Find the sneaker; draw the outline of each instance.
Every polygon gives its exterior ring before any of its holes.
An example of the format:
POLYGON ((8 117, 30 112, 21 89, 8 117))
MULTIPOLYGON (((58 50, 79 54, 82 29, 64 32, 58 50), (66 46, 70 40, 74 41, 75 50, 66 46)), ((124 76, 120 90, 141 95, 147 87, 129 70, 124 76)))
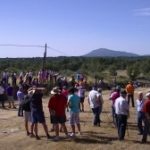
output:
POLYGON ((35 137, 36 137, 36 140, 40 140, 40 138, 37 134, 35 137))
POLYGON ((47 135, 47 139, 50 139, 51 138, 49 134, 47 135))
POLYGON ((35 137, 35 136, 32 132, 30 135, 31 138, 35 137))
POLYGON ((30 132, 27 132, 26 135, 29 136, 30 134, 30 132))
POLYGON ((75 137, 75 135, 76 134, 72 133, 71 132, 70 137, 75 137))

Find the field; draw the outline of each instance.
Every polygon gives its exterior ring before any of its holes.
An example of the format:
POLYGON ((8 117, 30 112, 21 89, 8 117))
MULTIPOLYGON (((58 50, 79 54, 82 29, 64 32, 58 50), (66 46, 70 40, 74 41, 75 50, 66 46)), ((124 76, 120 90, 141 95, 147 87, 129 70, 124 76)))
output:
MULTIPOLYGON (((85 112, 80 114, 81 122, 81 126, 83 135, 77 135, 76 139, 65 138, 65 136, 62 132, 61 137, 61 141, 55 142, 51 139, 47 140, 40 124, 39 127, 39 135, 42 139, 37 141, 38 140, 26 136, 24 128, 24 122, 23 118, 17 117, 17 110, 2 110, 0 107, 0 150, 35 150, 33 149, 40 150, 50 150, 48 149, 58 150, 111 150, 149 150, 150 142, 146 144, 140 144, 141 136, 136 134, 138 133, 136 125, 136 113, 135 108, 130 108, 130 117, 128 120, 128 129, 126 133, 125 141, 122 142, 118 141, 117 135, 117 131, 112 122, 111 115, 110 101, 108 99, 109 91, 103 91, 104 103, 104 107, 103 112, 101 116, 102 124, 101 122, 101 127, 93 127, 91 122, 92 120, 92 114, 86 99, 85 101, 85 112)), ((47 97, 43 99, 43 101, 46 120, 49 130, 51 129, 51 125, 49 119, 49 115, 47 107, 48 99, 47 97)), ((148 91, 148 89, 137 89, 135 93, 135 98, 137 97, 137 93, 139 90, 144 91, 144 93, 148 91)), ((69 123, 67 123, 68 132, 70 130, 69 123)), ((50 136, 54 136, 54 132, 50 132, 50 136)))

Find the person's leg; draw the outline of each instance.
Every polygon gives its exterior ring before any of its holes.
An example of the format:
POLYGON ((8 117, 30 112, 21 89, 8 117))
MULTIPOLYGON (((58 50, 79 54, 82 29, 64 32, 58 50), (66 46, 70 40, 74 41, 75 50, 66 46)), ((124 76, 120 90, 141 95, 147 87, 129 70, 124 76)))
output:
POLYGON ((134 94, 131 94, 132 107, 134 107, 134 94))
POLYGON ((28 114, 29 116, 28 112, 25 112, 25 116, 24 114, 25 118, 25 128, 27 136, 30 134, 28 126, 28 118, 29 118, 28 114))
POLYGON ((121 124, 120 129, 119 138, 120 140, 124 140, 124 138, 126 130, 127 120, 127 116, 123 115, 121 117, 121 124))
POLYGON ((5 108, 5 102, 4 98, 1 102, 2 104, 2 108, 5 108))
POLYGON ((130 107, 130 94, 127 95, 128 104, 130 107))
POLYGON ((81 102, 81 109, 84 113, 84 102, 81 102))
POLYGON ((8 101, 9 106, 7 107, 10 108, 11 108, 11 103, 12 102, 8 101))
POLYGON ((92 108, 93 114, 94 115, 93 118, 93 125, 96 126, 97 125, 96 114, 96 108, 92 108))
POLYGON ((34 130, 36 139, 39 140, 40 138, 38 135, 38 123, 35 123, 34 126, 34 130))
POLYGON ((145 143, 147 142, 147 137, 149 130, 149 126, 150 124, 149 124, 147 119, 145 117, 144 122, 144 129, 143 133, 142 142, 145 143))
POLYGON ((73 123, 71 126, 72 131, 72 135, 75 135, 75 125, 73 123))
POLYGON ((54 123, 54 128, 56 137, 59 137, 59 124, 57 122, 55 125, 54 123))
POLYGON ((67 134, 68 136, 68 133, 65 123, 62 123, 61 126, 66 136, 67 134))
POLYGON ((96 125, 100 126, 100 107, 98 107, 94 110, 96 110, 95 114, 96 112, 96 117, 95 115, 96 119, 96 125))
POLYGON ((49 137, 50 139, 50 136, 48 132, 48 128, 45 122, 43 124, 42 122, 43 128, 48 139, 49 137))
POLYGON ((70 120, 69 120, 71 128, 72 131, 71 136, 75 136, 75 113, 74 112, 70 112, 70 120))
POLYGON ((138 112, 138 116, 137 121, 138 126, 139 134, 143 134, 143 129, 142 122, 143 118, 142 117, 142 113, 140 112, 138 112))
POLYGON ((31 124, 31 137, 35 136, 34 135, 33 131, 34 129, 34 125, 36 124, 32 123, 31 124))

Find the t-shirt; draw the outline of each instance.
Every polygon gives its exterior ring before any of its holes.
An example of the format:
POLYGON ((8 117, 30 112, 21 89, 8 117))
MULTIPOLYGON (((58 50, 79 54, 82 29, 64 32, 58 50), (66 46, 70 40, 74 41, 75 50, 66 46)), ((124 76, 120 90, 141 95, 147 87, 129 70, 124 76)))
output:
POLYGON ((147 113, 150 115, 150 100, 146 100, 143 107, 142 112, 147 113))
POLYGON ((50 99, 48 104, 48 108, 54 111, 55 111, 55 116, 61 117, 65 117, 66 115, 65 116, 65 111, 67 104, 67 99, 64 95, 60 94, 57 94, 53 95, 50 99))
POLYGON ((43 95, 42 93, 34 93, 32 97, 31 104, 30 103, 31 109, 31 111, 43 111, 42 99, 43 95))
POLYGON ((7 89, 7 95, 9 96, 13 96, 13 87, 9 86, 7 89))
POLYGON ((82 87, 78 87, 78 96, 82 98, 85 97, 85 89, 82 87))
POLYGON ((97 95, 100 94, 95 90, 91 90, 89 93, 88 99, 89 101, 90 107, 93 108, 99 107, 100 105, 97 95))
POLYGON ((136 103, 137 112, 141 112, 143 108, 144 102, 144 100, 140 100, 138 99, 137 98, 136 103))
POLYGON ((17 94, 18 101, 20 102, 24 100, 24 93, 20 91, 18 91, 17 94))
POLYGON ((125 97, 124 99, 121 95, 120 97, 116 99, 114 106, 115 106, 115 113, 118 115, 128 115, 129 110, 129 106, 127 100, 125 100, 125 97))
POLYGON ((134 92, 134 86, 130 84, 129 83, 126 87, 126 92, 129 94, 133 94, 134 92))
POLYGON ((113 104, 114 104, 116 99, 120 96, 119 92, 116 91, 114 92, 110 95, 110 99, 111 99, 113 104))
POLYGON ((80 103, 80 99, 79 96, 75 95, 77 94, 71 94, 73 95, 69 95, 68 98, 69 105, 70 109, 70 113, 71 112, 77 113, 80 112, 80 108, 79 107, 80 103))

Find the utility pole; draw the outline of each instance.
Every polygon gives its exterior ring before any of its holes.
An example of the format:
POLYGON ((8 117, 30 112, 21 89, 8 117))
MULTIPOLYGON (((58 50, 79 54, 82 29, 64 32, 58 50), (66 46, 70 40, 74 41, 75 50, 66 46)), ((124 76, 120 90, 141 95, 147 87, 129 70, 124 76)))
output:
POLYGON ((43 59, 42 70, 45 70, 46 61, 47 53, 47 44, 46 42, 45 47, 43 59))

